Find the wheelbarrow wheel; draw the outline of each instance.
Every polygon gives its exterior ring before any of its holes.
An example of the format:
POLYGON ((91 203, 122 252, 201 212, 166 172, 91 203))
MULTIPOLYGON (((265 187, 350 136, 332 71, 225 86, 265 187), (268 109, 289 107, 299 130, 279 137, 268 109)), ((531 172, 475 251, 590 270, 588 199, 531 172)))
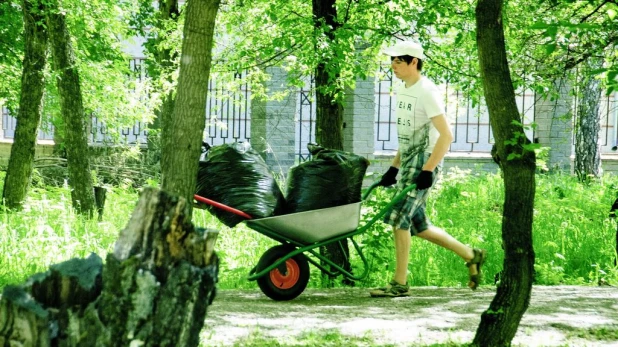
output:
MULTIPOLYGON (((292 257, 285 262, 285 273, 280 273, 283 268, 283 264, 261 277, 257 279, 257 284, 265 295, 274 300, 281 301, 292 300, 301 294, 306 287, 309 280, 310 271, 308 262, 306 256, 302 253, 292 257)), ((263 270, 296 249, 294 247, 286 245, 279 245, 268 249, 261 257, 256 268, 258 272, 263 270)))

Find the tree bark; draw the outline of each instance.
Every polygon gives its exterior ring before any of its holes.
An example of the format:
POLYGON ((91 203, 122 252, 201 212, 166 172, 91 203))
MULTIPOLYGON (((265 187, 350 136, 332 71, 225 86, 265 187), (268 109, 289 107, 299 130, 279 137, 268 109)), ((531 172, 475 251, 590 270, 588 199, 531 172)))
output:
MULTIPOLYGON (((219 0, 191 0, 187 3, 179 78, 173 116, 162 130, 162 137, 165 141, 162 145, 162 188, 184 197, 189 201, 193 201, 197 177, 198 165, 206 119, 205 113, 211 62, 215 19, 220 4, 219 0)), ((186 214, 191 215, 191 211, 189 207, 186 214)))
POLYGON ((72 206, 77 212, 93 217, 95 209, 93 182, 90 169, 87 134, 87 124, 83 106, 79 75, 76 64, 70 35, 67 27, 65 15, 60 11, 57 0, 48 2, 50 7, 47 21, 52 49, 52 59, 54 68, 57 73, 57 82, 60 99, 60 104, 65 130, 64 136, 67 159, 68 174, 71 191, 72 206))
MULTIPOLYGON (((316 140, 320 146, 338 150, 343 150, 343 106, 342 101, 343 89, 336 84, 340 74, 340 67, 335 56, 335 51, 332 47, 336 44, 335 32, 340 26, 337 20, 336 0, 313 0, 313 9, 314 23, 318 43, 325 40, 330 50, 321 55, 321 59, 318 63, 315 70, 316 106, 316 140)), ((316 51, 322 51, 324 48, 316 47, 316 51)))
POLYGON ((32 173, 38 132, 43 106, 43 96, 45 87, 44 76, 44 70, 46 65, 47 43, 47 30, 43 24, 45 9, 44 5, 38 1, 22 0, 22 7, 24 22, 24 54, 20 101, 14 138, 5 179, 3 191, 3 200, 6 207, 13 209, 21 209, 27 193, 32 173))
POLYGON ((505 197, 502 224, 502 236, 504 252, 503 277, 497 289, 497 293, 487 310, 483 312, 473 343, 477 346, 509 346, 515 335, 522 317, 528 307, 533 280, 533 266, 535 258, 532 241, 533 208, 535 193, 535 152, 526 148, 530 142, 524 135, 523 125, 515 101, 515 95, 506 54, 502 16, 503 0, 479 0, 476 8, 477 42, 482 81, 496 145, 496 152, 504 176, 505 197))
MULTIPOLYGON (((600 174, 601 157, 600 156, 601 150, 598 139, 601 128, 601 121, 599 113, 599 106, 601 95, 601 88, 599 80, 584 73, 584 79, 581 84, 582 86, 579 93, 579 102, 577 106, 577 120, 575 134, 575 158, 574 167, 576 175, 581 182, 585 182, 592 178, 597 178, 600 174)), ((603 66, 599 62, 589 61, 585 65, 586 69, 594 69, 603 66)), ((589 58, 589 60, 594 60, 594 58, 589 58)))
POLYGON ((217 232, 194 228, 185 213, 186 200, 151 188, 145 188, 128 224, 121 232, 113 253, 108 254, 105 265, 95 253, 86 259, 73 259, 50 267, 48 272, 33 276, 21 286, 6 286, 0 301, 0 345, 53 346, 199 346, 199 334, 204 322, 207 307, 214 299, 218 270, 218 259, 213 250, 217 232))
MULTIPOLYGON (((160 44, 164 39, 163 32, 170 35, 168 22, 173 21, 177 23, 180 13, 177 0, 159 0, 158 14, 156 24, 159 34, 155 37, 149 40, 146 47, 154 57, 155 63, 149 70, 150 77, 159 79, 162 85, 164 79, 169 85, 172 81, 171 74, 176 70, 177 66, 174 61, 171 48, 161 48, 160 44)), ((166 128, 171 119, 174 109, 175 93, 171 91, 162 90, 163 95, 161 103, 155 111, 155 119, 148 129, 148 159, 149 164, 159 163, 161 158, 161 151, 162 143, 172 141, 162 139, 161 129, 166 128)))
MULTIPOLYGON (((318 62, 315 71, 316 109, 316 142, 323 147, 339 150, 343 150, 343 123, 344 109, 342 101, 343 89, 336 84, 340 74, 340 68, 333 49, 326 54, 322 54, 322 60, 318 62)), ((318 40, 324 39, 328 44, 329 48, 336 44, 335 32, 340 25, 337 20, 336 0, 313 0, 312 7, 315 28, 318 40), (323 25, 329 29, 324 30, 323 25)), ((346 270, 351 271, 351 265, 349 261, 349 249, 347 240, 320 247, 321 254, 346 270)), ((332 287, 332 278, 324 276, 323 286, 332 287)), ((354 285, 349 281, 344 279, 344 283, 354 285)), ((321 49, 316 46, 316 51, 321 49)))

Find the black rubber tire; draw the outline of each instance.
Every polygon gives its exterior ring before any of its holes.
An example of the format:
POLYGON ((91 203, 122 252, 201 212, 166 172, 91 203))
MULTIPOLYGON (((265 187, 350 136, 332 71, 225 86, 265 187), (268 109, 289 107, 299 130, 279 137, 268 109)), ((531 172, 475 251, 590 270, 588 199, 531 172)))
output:
MULTIPOLYGON (((284 277, 277 268, 257 279, 257 284, 265 295, 274 300, 279 301, 284 301, 291 300, 299 296, 304 290, 308 283, 310 275, 310 268, 306 256, 301 253, 287 260, 286 264, 288 272, 284 277), (276 279, 278 283, 272 282, 276 279)), ((278 245, 267 250, 261 257, 256 267, 258 273, 280 259, 296 249, 292 246, 286 245, 278 245)))

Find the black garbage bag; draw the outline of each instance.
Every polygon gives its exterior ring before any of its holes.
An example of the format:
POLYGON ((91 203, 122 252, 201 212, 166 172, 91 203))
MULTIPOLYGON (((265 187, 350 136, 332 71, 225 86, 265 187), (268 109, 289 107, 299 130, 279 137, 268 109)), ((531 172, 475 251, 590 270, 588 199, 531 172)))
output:
POLYGON ((288 176, 285 213, 292 213, 337 206, 358 202, 361 200, 361 192, 363 179, 369 163, 366 158, 347 152, 325 148, 317 145, 309 144, 308 149, 312 155, 312 159, 296 166, 291 169, 288 176))
POLYGON ((324 148, 318 145, 311 144, 307 145, 313 158, 317 159, 332 160, 347 168, 349 174, 345 179, 349 179, 348 186, 348 199, 346 204, 358 202, 361 200, 362 190, 362 186, 366 171, 369 165, 369 160, 364 157, 348 152, 324 148))
MULTIPOLYGON (((230 143, 207 148, 199 163, 198 174, 196 188, 196 194, 242 211, 248 214, 253 218, 262 218, 281 214, 285 204, 283 195, 277 183, 268 166, 258 152, 251 148, 248 143, 230 143)), ((207 206, 208 210, 227 226, 232 227, 244 220, 242 217, 215 207, 207 206)))

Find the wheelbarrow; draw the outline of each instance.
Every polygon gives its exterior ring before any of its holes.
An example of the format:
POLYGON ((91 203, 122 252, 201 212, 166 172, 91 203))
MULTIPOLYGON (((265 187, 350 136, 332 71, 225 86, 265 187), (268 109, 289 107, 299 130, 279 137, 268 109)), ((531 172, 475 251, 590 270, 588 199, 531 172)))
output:
POLYGON ((360 202, 333 207, 257 219, 253 219, 247 213, 198 195, 194 196, 195 200, 238 215, 245 218, 245 224, 250 228, 281 243, 264 252, 257 264, 250 272, 248 280, 255 280, 263 293, 271 299, 279 301, 292 300, 301 294, 307 286, 310 275, 309 262, 331 277, 341 275, 350 280, 362 280, 369 274, 369 264, 361 249, 353 237, 365 232, 374 224, 381 219, 388 210, 416 187, 412 184, 399 193, 369 221, 359 227, 361 205, 380 183, 376 182, 367 189, 360 202), (320 247, 340 242, 350 240, 363 264, 363 272, 359 275, 355 275, 319 253, 320 247))

